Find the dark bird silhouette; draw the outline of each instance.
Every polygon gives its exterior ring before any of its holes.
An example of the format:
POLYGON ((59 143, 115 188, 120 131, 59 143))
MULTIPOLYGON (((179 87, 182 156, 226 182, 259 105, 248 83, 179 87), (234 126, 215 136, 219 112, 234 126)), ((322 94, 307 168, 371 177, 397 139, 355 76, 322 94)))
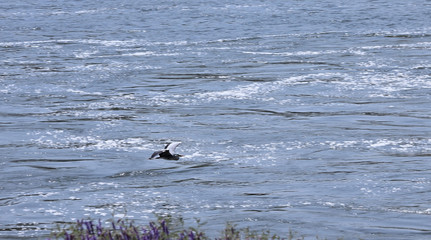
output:
POLYGON ((163 150, 154 152, 149 159, 158 159, 160 158, 170 160, 179 160, 180 157, 183 157, 183 155, 177 154, 174 153, 175 149, 181 142, 173 142, 169 144, 165 146, 165 147, 163 150))

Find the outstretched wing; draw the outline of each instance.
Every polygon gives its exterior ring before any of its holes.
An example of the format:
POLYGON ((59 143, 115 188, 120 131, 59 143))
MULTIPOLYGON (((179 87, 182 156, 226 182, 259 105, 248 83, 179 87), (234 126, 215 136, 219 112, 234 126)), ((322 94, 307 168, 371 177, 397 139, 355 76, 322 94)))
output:
POLYGON ((161 153, 164 151, 157 151, 153 153, 149 159, 153 159, 161 153))
POLYGON ((173 155, 176 147, 182 142, 173 142, 169 144, 165 147, 166 151, 167 149, 171 155, 173 155))

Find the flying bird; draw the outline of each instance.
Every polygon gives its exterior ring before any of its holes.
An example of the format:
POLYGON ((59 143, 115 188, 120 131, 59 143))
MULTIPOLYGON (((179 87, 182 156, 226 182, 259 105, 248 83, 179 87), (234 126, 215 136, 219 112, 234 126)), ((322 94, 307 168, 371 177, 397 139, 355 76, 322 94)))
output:
POLYGON ((165 147, 163 150, 154 152, 149 159, 158 159, 160 158, 170 160, 179 160, 180 157, 184 157, 182 156, 184 155, 176 154, 174 152, 176 148, 181 142, 172 142, 165 146, 165 147))

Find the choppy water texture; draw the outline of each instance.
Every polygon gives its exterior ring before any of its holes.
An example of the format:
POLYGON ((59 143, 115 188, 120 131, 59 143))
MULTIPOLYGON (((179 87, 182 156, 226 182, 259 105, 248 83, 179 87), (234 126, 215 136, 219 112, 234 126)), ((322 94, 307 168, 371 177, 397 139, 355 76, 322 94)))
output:
POLYGON ((431 235, 431 6, 430 0, 406 1, 316 1, 200 1, 28 1, 0 2, 0 213, 0 238, 43 238, 57 222, 68 222, 85 217, 107 219, 127 213, 128 217, 144 224, 155 215, 171 214, 193 225, 195 217, 207 222, 202 228, 215 237, 227 221, 256 229, 269 229, 282 235, 292 230, 307 238, 390 239, 430 239, 431 235), (151 153, 171 141, 183 141, 176 151, 187 156, 178 161, 148 160, 151 153))

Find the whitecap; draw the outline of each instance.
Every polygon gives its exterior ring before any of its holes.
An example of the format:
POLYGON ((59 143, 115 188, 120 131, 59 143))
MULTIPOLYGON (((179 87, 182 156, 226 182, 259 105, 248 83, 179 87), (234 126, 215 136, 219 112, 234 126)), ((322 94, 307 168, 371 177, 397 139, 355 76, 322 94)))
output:
POLYGON ((88 92, 76 89, 67 89, 66 92, 72 93, 76 93, 80 95, 102 95, 102 93, 100 92, 88 92))
MULTIPOLYGON (((244 51, 242 52, 246 54, 259 55, 265 55, 284 56, 307 56, 324 55, 328 55, 345 52, 345 51, 330 50, 326 50, 324 51, 306 51, 286 52, 277 52, 257 51, 244 51)), ((348 50, 351 52, 354 52, 350 50, 348 50)))
POLYGON ((122 56, 136 56, 134 57, 143 56, 177 56, 181 54, 177 53, 158 53, 151 51, 146 51, 142 52, 126 53, 122 54, 122 56))
POLYGON ((397 141, 385 139, 381 139, 379 140, 378 140, 374 142, 372 142, 369 146, 369 147, 374 148, 384 147, 387 146, 392 145, 396 145, 400 143, 402 141, 398 140, 397 141))
POLYGON ((55 216, 61 216, 65 214, 57 210, 53 209, 48 209, 46 210, 45 211, 45 212, 51 214, 55 216))
POLYGON ((92 50, 94 51, 88 51, 74 52, 75 57, 78 58, 83 59, 88 58, 100 52, 96 50, 92 50))
POLYGON ((348 77, 347 75, 338 73, 320 73, 318 74, 311 74, 299 76, 295 76, 271 82, 261 82, 248 84, 237 86, 233 88, 225 90, 217 91, 210 91, 202 93, 197 93, 194 95, 203 100, 210 101, 229 99, 236 99, 240 100, 249 99, 257 99, 267 101, 273 101, 274 98, 267 95, 275 91, 280 91, 284 86, 300 85, 307 84, 311 82, 324 82, 343 79, 348 77))

